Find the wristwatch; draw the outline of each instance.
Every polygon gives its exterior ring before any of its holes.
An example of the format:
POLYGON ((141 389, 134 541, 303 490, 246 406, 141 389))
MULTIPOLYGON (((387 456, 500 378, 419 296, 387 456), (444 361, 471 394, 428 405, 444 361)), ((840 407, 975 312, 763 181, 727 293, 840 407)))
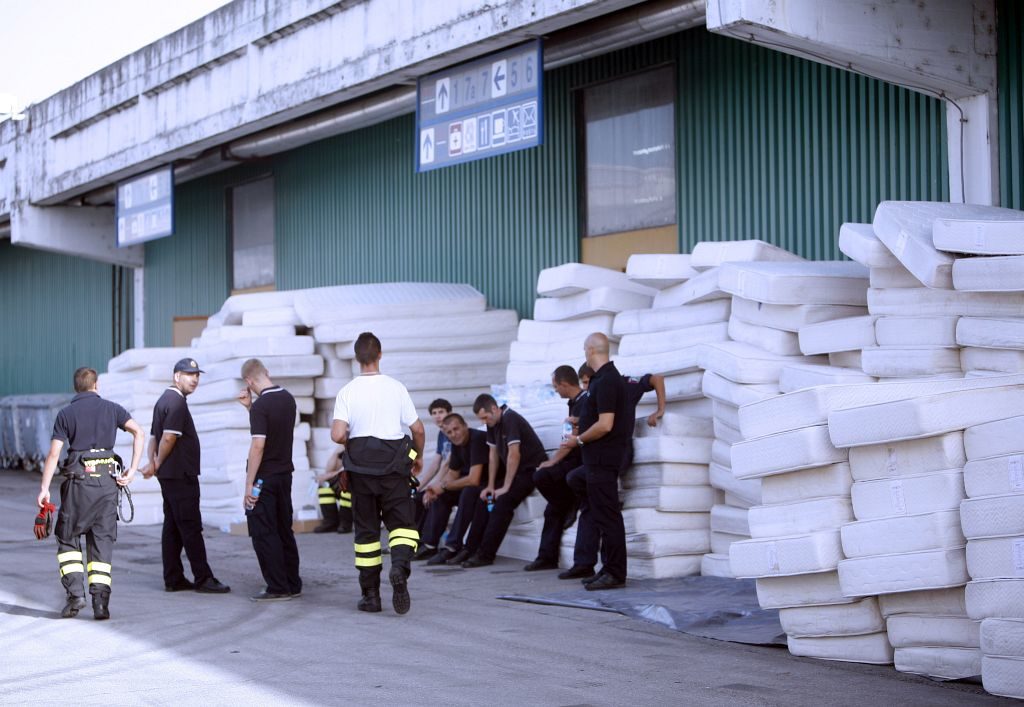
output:
POLYGON ((577 443, 578 447, 580 447, 584 446, 584 441, 583 441, 581 436, 577 436, 577 443))

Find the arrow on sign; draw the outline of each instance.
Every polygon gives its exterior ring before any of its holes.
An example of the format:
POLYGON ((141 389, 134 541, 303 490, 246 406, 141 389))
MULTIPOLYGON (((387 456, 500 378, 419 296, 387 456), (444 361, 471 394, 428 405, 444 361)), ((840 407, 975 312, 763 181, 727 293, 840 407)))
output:
POLYGON ((437 95, 438 101, 438 110, 442 112, 446 110, 448 97, 447 82, 443 82, 440 87, 437 95))
POLYGON ((502 61, 498 66, 494 76, 494 83, 496 92, 503 92, 503 84, 507 75, 503 71, 502 61))
POLYGON ((497 98, 506 95, 507 83, 506 60, 503 59, 492 63, 491 68, 491 74, 493 78, 493 84, 491 92, 491 98, 497 98))

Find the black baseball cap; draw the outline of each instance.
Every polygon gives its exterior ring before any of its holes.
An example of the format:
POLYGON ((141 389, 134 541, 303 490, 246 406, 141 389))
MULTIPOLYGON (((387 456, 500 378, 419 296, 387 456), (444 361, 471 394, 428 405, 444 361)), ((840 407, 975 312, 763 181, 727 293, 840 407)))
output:
POLYGON ((173 372, 175 373, 179 372, 192 373, 204 373, 204 371, 200 370, 196 361, 190 358, 185 358, 178 361, 174 366, 173 372))

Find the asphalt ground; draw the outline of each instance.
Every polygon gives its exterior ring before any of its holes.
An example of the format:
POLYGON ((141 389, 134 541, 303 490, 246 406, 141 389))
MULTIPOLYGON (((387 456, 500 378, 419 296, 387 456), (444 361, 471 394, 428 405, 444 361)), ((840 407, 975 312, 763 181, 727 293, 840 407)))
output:
POLYGON ((694 637, 611 613, 496 600, 501 593, 555 593, 567 587, 553 572, 524 573, 521 561, 502 559, 488 569, 428 568, 416 562, 410 584, 413 608, 405 617, 394 614, 385 580, 383 614, 364 614, 355 609, 359 594, 350 535, 298 535, 304 583, 303 597, 287 602, 254 604, 247 597, 263 588, 250 540, 210 529, 205 535, 211 564, 218 578, 233 587, 229 595, 163 592, 158 526, 122 526, 114 555, 110 621, 96 622, 89 606, 74 619, 59 619, 64 594, 58 579, 54 540, 36 541, 31 532, 38 475, 0 470, 0 705, 58 702, 85 704, 302 705, 306 704, 477 705, 953 705, 1008 703, 968 683, 942 683, 897 673, 893 668, 799 659, 780 648, 741 645, 694 637))

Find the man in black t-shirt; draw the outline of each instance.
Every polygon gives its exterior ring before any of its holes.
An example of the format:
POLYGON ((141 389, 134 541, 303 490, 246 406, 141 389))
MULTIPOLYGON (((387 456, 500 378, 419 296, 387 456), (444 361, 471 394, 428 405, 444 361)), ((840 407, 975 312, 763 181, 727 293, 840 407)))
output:
POLYGON ((487 394, 480 394, 474 402, 473 409, 480 421, 487 425, 487 442, 489 449, 488 484, 479 494, 480 498, 473 520, 475 534, 477 526, 484 529, 479 547, 474 554, 462 563, 463 567, 472 568, 493 564, 496 554, 513 518, 515 508, 534 491, 533 473, 540 464, 547 460, 546 452, 535 431, 521 415, 505 406, 499 406, 494 398, 487 394), (488 499, 491 499, 492 510, 488 511, 488 499))
POLYGON ((149 451, 149 464, 142 472, 145 478, 157 476, 162 491, 164 516, 161 540, 165 590, 170 592, 194 589, 198 592, 220 594, 229 592, 231 588, 217 581, 208 563, 199 504, 200 442, 185 398, 197 389, 201 371, 194 359, 186 358, 177 362, 173 369, 173 383, 159 398, 154 408, 149 451), (183 548, 188 558, 194 578, 194 584, 185 577, 181 557, 183 548))
POLYGON ((429 506, 424 531, 421 535, 421 542, 430 542, 437 546, 448 522, 452 507, 458 504, 458 510, 445 547, 440 548, 428 564, 436 565, 449 563, 456 564, 468 559, 470 551, 477 548, 464 546, 463 539, 472 521, 479 498, 480 489, 488 469, 489 452, 486 433, 482 430, 470 429, 462 416, 453 412, 442 421, 442 429, 452 445, 446 473, 436 486, 431 484, 424 493, 429 506))
POLYGON ((116 539, 118 486, 125 486, 131 482, 142 458, 145 441, 144 432, 123 407, 99 397, 97 390, 97 372, 84 366, 75 372, 74 383, 76 394, 69 405, 58 413, 53 429, 50 451, 45 461, 37 503, 41 509, 50 501, 49 487, 63 449, 67 446, 67 456, 62 470, 61 501, 55 530, 61 579, 67 595, 61 617, 72 618, 85 606, 83 580, 87 570, 95 620, 109 619, 113 545, 116 539), (128 431, 134 436, 133 454, 128 470, 122 475, 112 452, 118 428, 128 431), (81 535, 86 535, 88 562, 81 551, 81 535))
POLYGON ((246 496, 244 500, 249 532, 266 585, 264 590, 250 597, 254 601, 289 600, 301 594, 302 582, 299 573, 299 555, 292 527, 293 509, 291 497, 293 465, 292 455, 297 409, 294 397, 286 390, 273 384, 267 369, 259 359, 249 359, 242 365, 241 376, 247 387, 239 394, 239 402, 250 411, 251 443, 247 461, 246 496), (262 482, 259 497, 252 495, 256 481, 262 482))

